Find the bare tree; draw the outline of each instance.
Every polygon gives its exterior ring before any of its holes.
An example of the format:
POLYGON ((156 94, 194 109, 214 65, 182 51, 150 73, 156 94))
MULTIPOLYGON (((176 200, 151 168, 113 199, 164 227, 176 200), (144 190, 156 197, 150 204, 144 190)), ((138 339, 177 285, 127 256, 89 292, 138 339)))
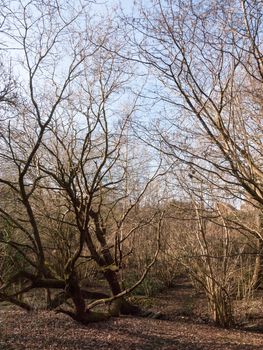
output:
POLYGON ((262 124, 261 120, 262 104, 261 94, 262 88, 262 3, 248 0, 220 2, 222 1, 208 2, 181 1, 167 2, 159 0, 148 6, 140 6, 140 16, 131 20, 126 17, 126 22, 134 34, 130 38, 134 48, 132 59, 143 62, 159 80, 152 92, 166 106, 163 113, 164 122, 160 121, 154 137, 161 136, 165 152, 174 159, 179 159, 182 165, 190 174, 193 170, 199 176, 214 182, 229 196, 250 200, 254 199, 254 205, 262 205, 262 124))
POLYGON ((74 312, 62 310, 78 321, 85 323, 107 318, 109 314, 95 313, 90 310, 99 303, 114 302, 114 314, 125 313, 140 313, 140 309, 123 298, 140 283, 156 259, 159 248, 158 238, 155 253, 150 263, 145 268, 139 281, 123 290, 120 285, 118 271, 123 256, 122 243, 143 225, 150 224, 158 237, 161 229, 159 214, 134 224, 128 232, 120 236, 120 230, 140 203, 150 185, 160 174, 159 167, 143 177, 135 190, 129 178, 124 152, 126 131, 137 105, 138 95, 132 95, 129 85, 133 76, 132 65, 124 64, 118 55, 106 52, 100 48, 111 40, 116 53, 124 43, 115 41, 110 20, 105 26, 104 19, 95 24, 89 8, 76 1, 73 6, 66 3, 34 1, 27 3, 18 0, 11 6, 3 5, 2 14, 4 19, 1 36, 14 63, 13 70, 18 77, 16 92, 19 96, 18 102, 10 105, 0 134, 1 154, 0 191, 4 195, 0 205, 1 227, 1 247, 7 246, 19 256, 19 263, 11 263, 11 273, 3 276, 0 289, 2 300, 9 300, 29 310, 27 302, 19 302, 18 296, 36 288, 55 289, 63 291, 50 303, 56 307, 69 297, 74 305, 74 312), (91 293, 81 287, 81 267, 94 261, 108 283, 113 296, 102 293, 91 293), (86 306, 86 298, 99 298, 103 299, 86 306), (100 25, 101 32, 96 34, 95 25, 100 25), (128 97, 125 89, 131 92, 128 97), (124 207, 124 201, 129 204, 124 207))

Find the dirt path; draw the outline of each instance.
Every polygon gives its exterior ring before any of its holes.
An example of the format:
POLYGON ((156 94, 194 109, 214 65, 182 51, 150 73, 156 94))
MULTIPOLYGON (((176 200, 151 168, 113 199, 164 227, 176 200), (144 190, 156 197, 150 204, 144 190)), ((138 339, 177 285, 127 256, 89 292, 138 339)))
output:
POLYGON ((214 350, 244 350, 263 349, 263 334, 249 332, 238 330, 229 330, 219 329, 196 319, 191 318, 191 309, 198 299, 193 298, 191 289, 186 285, 180 286, 176 289, 169 291, 158 298, 158 306, 166 315, 166 320, 159 320, 127 317, 113 318, 108 322, 93 324, 87 327, 82 326, 74 322, 66 316, 42 311, 30 315, 22 311, 0 311, 0 350, 7 350, 45 350, 49 349, 88 350, 94 349, 131 350, 197 350, 201 349, 214 350))

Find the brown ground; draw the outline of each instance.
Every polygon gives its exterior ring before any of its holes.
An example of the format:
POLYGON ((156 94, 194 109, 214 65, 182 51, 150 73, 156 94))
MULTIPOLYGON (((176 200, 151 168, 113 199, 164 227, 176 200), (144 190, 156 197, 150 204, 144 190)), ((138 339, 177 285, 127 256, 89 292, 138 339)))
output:
POLYGON ((263 349, 263 333, 250 332, 238 329, 226 330, 215 327, 207 322, 205 317, 200 317, 200 309, 202 311, 203 299, 193 294, 193 290, 185 284, 158 297, 158 305, 154 307, 162 311, 167 319, 162 320, 128 317, 113 318, 107 322, 93 324, 85 327, 74 322, 65 315, 40 311, 33 314, 28 314, 22 311, 4 310, 0 311, 0 350, 34 350, 61 349, 73 350, 77 349, 86 350, 96 349, 103 350, 146 350, 150 349, 167 350, 195 350, 199 349, 216 350, 222 350, 226 349, 241 350, 263 349), (193 313, 197 308, 199 315, 193 313))

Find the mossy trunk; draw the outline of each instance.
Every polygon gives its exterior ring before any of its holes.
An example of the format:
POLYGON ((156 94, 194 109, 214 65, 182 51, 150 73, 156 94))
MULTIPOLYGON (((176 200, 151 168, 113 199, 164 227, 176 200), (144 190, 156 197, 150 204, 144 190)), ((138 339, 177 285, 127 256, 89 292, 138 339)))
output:
MULTIPOLYGON (((101 246, 101 255, 99 255, 95 248, 93 244, 90 236, 88 236, 86 241, 90 251, 94 257, 97 263, 103 271, 104 276, 111 290, 112 296, 116 296, 123 291, 120 284, 119 277, 116 270, 112 268, 115 267, 116 269, 115 261, 105 239, 105 228, 101 226, 101 222, 99 217, 99 213, 93 210, 90 210, 90 215, 94 221, 95 226, 96 230, 95 231, 97 239, 101 246)), ((111 303, 109 312, 113 315, 117 316, 121 314, 128 315, 142 315, 144 314, 140 308, 126 300, 124 297, 122 297, 115 300, 111 303)))
MULTIPOLYGON (((123 292, 119 281, 119 277, 116 271, 111 268, 115 266, 115 261, 105 239, 105 228, 102 227, 98 212, 90 210, 90 214, 94 222, 96 229, 96 236, 101 246, 101 251, 102 257, 97 252, 93 253, 95 257, 97 263, 103 270, 104 277, 108 283, 113 297, 123 292)), ((114 307, 112 312, 114 315, 125 314, 131 314, 135 315, 140 313, 141 309, 129 302, 123 297, 118 299, 118 301, 114 301, 110 304, 114 307)), ((90 236, 87 242, 88 246, 91 252, 94 250, 92 242, 90 236)))
MULTIPOLYGON (((123 297, 115 300, 110 304, 109 311, 112 316, 117 316, 121 314, 124 315, 139 315, 142 313, 142 309, 128 301, 123 297)), ((117 273, 116 272, 109 269, 104 272, 104 276, 108 283, 110 287, 113 296, 115 296, 122 292, 122 291, 118 277, 117 273)))
POLYGON ((68 279, 66 285, 66 292, 71 298, 74 304, 75 309, 75 313, 68 311, 62 311, 66 314, 67 314, 75 320, 80 323, 84 324, 88 324, 92 322, 96 322, 103 321, 109 318, 109 314, 97 312, 93 312, 89 310, 86 310, 86 303, 80 288, 78 279, 77 279, 76 275, 72 274, 68 279))
POLYGON ((81 294, 81 292, 78 279, 76 275, 75 274, 71 274, 66 282, 66 289, 65 287, 66 292, 71 298, 74 304, 76 315, 78 315, 80 316, 85 313, 86 309, 85 301, 81 294))

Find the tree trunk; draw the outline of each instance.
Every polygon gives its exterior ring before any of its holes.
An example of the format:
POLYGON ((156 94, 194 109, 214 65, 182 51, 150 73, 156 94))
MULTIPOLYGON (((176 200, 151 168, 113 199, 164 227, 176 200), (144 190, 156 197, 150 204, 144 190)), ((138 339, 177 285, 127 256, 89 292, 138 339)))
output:
MULTIPOLYGON (((110 304, 109 311, 112 316, 119 316, 120 314, 127 315, 141 315, 142 313, 142 309, 137 306, 133 304, 128 301, 123 297, 115 300, 110 304)), ((122 290, 119 282, 118 277, 116 272, 111 270, 107 270, 104 272, 104 276, 108 283, 110 287, 113 296, 117 295, 122 292, 122 290)))
POLYGON ((218 326, 226 328, 233 326, 234 322, 232 310, 232 304, 230 299, 228 295, 220 288, 219 288, 211 295, 213 296, 209 296, 209 302, 212 318, 213 320, 218 326))
MULTIPOLYGON (((92 243, 90 236, 86 236, 86 241, 91 253, 92 251, 98 265, 103 269, 103 273, 104 277, 108 283, 111 290, 112 295, 115 296, 121 293, 122 290, 117 272, 110 267, 115 266, 115 261, 107 244, 105 238, 105 233, 103 229, 100 224, 99 217, 98 213, 90 209, 90 214, 94 221, 96 229, 96 236, 101 246, 102 259, 98 253, 93 251, 95 249, 92 243)), ((110 305, 109 309, 109 313, 113 316, 119 316, 120 314, 127 315, 133 315, 146 316, 150 313, 143 311, 137 306, 128 301, 123 297, 121 297, 113 301, 110 305)))
POLYGON ((85 301, 83 297, 82 296, 78 280, 75 274, 72 273, 66 282, 66 286, 65 290, 66 292, 71 298, 74 304, 75 308, 76 315, 80 317, 85 313, 85 301))
POLYGON ((257 242, 257 255, 255 261, 254 270, 252 280, 252 289, 255 289, 259 288, 262 282, 263 272, 263 241, 260 239, 258 239, 257 242))
POLYGON ((78 322, 82 323, 83 324, 88 324, 92 322, 95 322, 107 320, 109 317, 109 315, 105 313, 95 312, 91 312, 90 310, 86 310, 86 306, 84 297, 81 291, 81 289, 79 285, 79 282, 75 274, 71 274, 67 281, 66 286, 66 292, 71 298, 74 304, 75 308, 75 313, 69 311, 63 310, 59 311, 68 315, 78 322))

